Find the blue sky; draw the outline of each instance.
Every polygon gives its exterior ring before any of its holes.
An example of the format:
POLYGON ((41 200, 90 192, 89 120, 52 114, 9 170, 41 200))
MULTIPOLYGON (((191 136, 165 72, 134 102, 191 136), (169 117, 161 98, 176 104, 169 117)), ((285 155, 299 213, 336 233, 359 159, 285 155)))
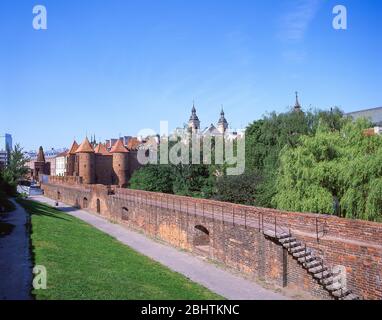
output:
POLYGON ((27 149, 36 149, 40 144, 46 148, 69 146, 74 137, 81 141, 87 133, 103 139, 125 135, 135 135, 142 128, 159 129, 159 120, 168 120, 172 129, 187 122, 194 99, 203 127, 217 121, 222 103, 231 128, 241 128, 270 110, 281 112, 294 103, 294 91, 299 91, 303 107, 329 108, 338 105, 346 111, 382 106, 382 42, 382 1, 378 0, 234 0, 54 0, 50 1, 8 0, 1 3, 0 31, 1 42, 0 59, 0 91, 1 131, 8 132, 27 149), (32 7, 38 4, 45 5, 48 12, 48 31, 37 31, 32 28, 32 7), (348 12, 348 30, 340 31, 332 29, 333 7, 338 4, 346 5, 348 12))

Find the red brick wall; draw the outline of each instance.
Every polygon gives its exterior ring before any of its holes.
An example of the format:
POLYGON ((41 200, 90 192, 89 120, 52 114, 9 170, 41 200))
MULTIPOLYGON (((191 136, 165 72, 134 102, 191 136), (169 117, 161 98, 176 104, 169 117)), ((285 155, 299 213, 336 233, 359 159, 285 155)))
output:
POLYGON ((49 197, 55 198, 59 189, 62 201, 72 205, 80 204, 85 196, 89 201, 89 210, 96 212, 97 208, 96 201, 100 200, 101 207, 100 214, 113 221, 144 232, 151 237, 160 239, 174 246, 208 256, 213 259, 256 279, 262 279, 283 286, 305 290, 315 296, 326 299, 330 298, 326 290, 301 267, 291 255, 285 254, 282 247, 263 234, 259 228, 262 218, 265 224, 276 221, 278 226, 291 231, 293 236, 304 242, 330 266, 342 265, 346 267, 348 287, 365 299, 382 299, 382 224, 356 220, 342 219, 330 216, 300 213, 284 212, 275 210, 243 206, 213 201, 124 189, 114 189, 99 185, 75 187, 61 184, 44 185, 45 194, 49 197), (209 232, 210 246, 195 246, 195 239, 200 236, 200 231, 194 227, 200 225, 204 226, 209 232))

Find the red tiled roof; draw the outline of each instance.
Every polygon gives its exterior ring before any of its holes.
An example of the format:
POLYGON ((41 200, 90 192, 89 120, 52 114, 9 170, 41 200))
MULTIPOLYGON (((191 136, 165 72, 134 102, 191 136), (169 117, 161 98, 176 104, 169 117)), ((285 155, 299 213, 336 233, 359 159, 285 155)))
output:
POLYGON ((112 148, 111 147, 110 153, 127 153, 128 151, 124 146, 122 141, 119 138, 117 141, 112 148))
POLYGON ((74 141, 68 153, 69 154, 75 154, 75 153, 77 150, 79 146, 76 141, 74 141))
POLYGON ((94 150, 96 154, 109 155, 111 155, 107 150, 104 144, 100 143, 95 147, 95 149, 94 150))
POLYGON ((75 153, 94 153, 94 150, 89 141, 87 137, 86 137, 84 141, 82 143, 78 148, 75 153))
POLYGON ((141 143, 137 138, 132 138, 128 141, 127 148, 129 150, 136 150, 141 143))

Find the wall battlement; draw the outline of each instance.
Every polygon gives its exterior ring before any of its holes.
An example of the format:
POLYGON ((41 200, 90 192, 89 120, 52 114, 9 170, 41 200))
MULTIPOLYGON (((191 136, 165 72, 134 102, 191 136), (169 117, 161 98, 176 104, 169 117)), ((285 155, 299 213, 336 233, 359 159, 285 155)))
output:
POLYGON ((148 236, 160 239, 174 246, 206 256, 256 279, 262 279, 283 287, 302 289, 319 298, 328 299, 334 298, 333 291, 328 290, 314 275, 301 265, 301 261, 280 243, 279 235, 289 234, 308 247, 317 258, 324 263, 328 270, 340 265, 346 268, 346 287, 360 297, 367 299, 382 299, 382 224, 364 221, 338 218, 333 216, 288 212, 233 204, 215 201, 126 189, 100 185, 72 185, 59 180, 50 180, 43 187, 45 195, 53 199, 97 213, 112 221, 146 233, 148 236))

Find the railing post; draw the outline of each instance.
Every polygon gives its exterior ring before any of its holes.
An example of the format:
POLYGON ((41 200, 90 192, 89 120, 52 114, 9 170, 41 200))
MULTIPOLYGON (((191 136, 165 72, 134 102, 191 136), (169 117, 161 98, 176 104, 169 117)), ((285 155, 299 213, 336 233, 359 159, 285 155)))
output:
POLYGON ((277 217, 275 214, 274 230, 275 228, 274 232, 275 230, 275 239, 277 235, 277 217))
POLYGON ((261 218, 261 214, 259 212, 258 215, 258 228, 260 233, 261 227, 261 220, 260 222, 261 218))
POLYGON ((264 234, 264 220, 263 213, 261 213, 261 219, 262 231, 264 234))
POLYGON ((196 202, 194 202, 194 215, 195 219, 197 214, 196 213, 196 202))
POLYGON ((305 254, 305 260, 304 258, 305 262, 305 267, 307 267, 307 246, 305 242, 305 252, 304 250, 305 254))
POLYGON ((319 242, 318 227, 318 218, 315 218, 316 222, 316 232, 317 242, 319 242))
POLYGON ((223 209, 224 211, 223 206, 221 206, 221 211, 223 226, 224 224, 224 216, 223 211, 223 209))
POLYGON ((321 275, 321 279, 323 279, 324 265, 324 260, 322 257, 321 262, 322 271, 321 275))
POLYGON ((233 224, 234 227, 235 225, 235 208, 233 205, 232 210, 233 224))

